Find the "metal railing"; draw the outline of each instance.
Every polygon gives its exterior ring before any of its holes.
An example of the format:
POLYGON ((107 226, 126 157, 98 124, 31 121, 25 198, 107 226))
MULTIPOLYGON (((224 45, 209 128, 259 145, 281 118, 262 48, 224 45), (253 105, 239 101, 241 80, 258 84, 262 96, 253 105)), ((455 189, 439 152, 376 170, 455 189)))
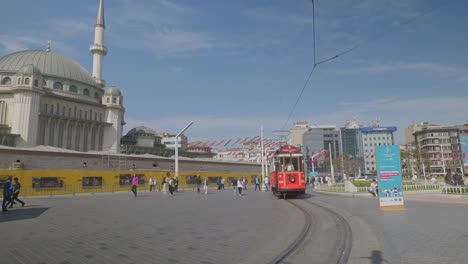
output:
MULTIPOLYGON (((114 184, 105 184, 97 186, 85 186, 81 184, 71 184, 60 186, 52 186, 48 187, 42 186, 28 186, 22 185, 20 193, 20 197, 37 196, 45 196, 68 195, 90 194, 103 193, 126 192, 131 192, 132 185, 127 184, 123 185, 118 183, 114 184)), ((179 186, 179 189, 181 192, 186 191, 197 191, 197 184, 184 184, 179 186)), ((144 191, 145 192, 150 190, 150 185, 146 183, 138 185, 138 192, 144 191)), ((156 186, 156 191, 163 191, 163 187, 159 182, 156 186)), ((207 186, 211 189, 214 187, 218 187, 216 183, 211 183, 207 186)), ((225 184, 225 189, 232 188, 232 184, 225 184)), ((253 188, 252 184, 247 184, 247 188, 253 188)), ((0 192, 0 198, 3 198, 3 192, 0 192)), ((168 190, 166 185, 165 191, 168 190)))
POLYGON ((440 192, 443 194, 449 194, 464 195, 468 195, 468 187, 466 186, 450 186, 448 185, 441 188, 440 187, 440 192))

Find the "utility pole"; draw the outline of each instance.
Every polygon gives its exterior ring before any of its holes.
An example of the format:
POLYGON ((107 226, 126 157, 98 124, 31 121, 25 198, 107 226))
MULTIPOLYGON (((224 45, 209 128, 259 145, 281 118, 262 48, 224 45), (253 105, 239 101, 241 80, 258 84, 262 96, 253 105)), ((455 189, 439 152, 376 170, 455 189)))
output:
POLYGON ((333 165, 332 158, 332 154, 331 143, 329 143, 329 153, 330 165, 330 169, 332 181, 332 184, 335 184, 335 178, 333 165))
POLYGON ((266 191, 265 183, 265 163, 264 146, 263 128, 263 124, 261 127, 261 157, 262 175, 262 185, 261 189, 262 191, 266 191))

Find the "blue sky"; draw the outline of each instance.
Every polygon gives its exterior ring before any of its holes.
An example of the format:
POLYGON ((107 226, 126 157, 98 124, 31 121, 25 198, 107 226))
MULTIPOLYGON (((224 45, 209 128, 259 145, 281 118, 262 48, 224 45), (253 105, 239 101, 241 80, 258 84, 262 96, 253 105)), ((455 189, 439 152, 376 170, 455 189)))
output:
MULTIPOLYGON (((264 124, 266 136, 272 136, 272 130, 282 129, 301 89, 313 65, 312 2, 305 0, 246 0, 242 1, 200 0, 171 1, 167 0, 105 0, 106 27, 106 45, 110 51, 104 60, 104 78, 108 84, 115 84, 124 92, 127 124, 124 131, 138 125, 146 125, 157 130, 175 133, 193 119, 195 123, 186 134, 193 140, 205 140, 258 135, 260 125, 264 124)), ((467 124, 468 46, 466 1, 380 0, 316 0, 316 60, 321 61, 350 48, 359 43, 364 43, 351 52, 317 67, 286 128, 291 127, 294 120, 307 120, 313 124, 334 124, 342 127, 346 121, 355 120, 362 124, 369 124, 376 116, 380 117, 382 125, 396 125, 399 129, 397 139, 402 142, 404 128, 412 123, 426 121, 443 124, 467 124)), ((47 40, 52 40, 52 49, 76 61, 91 72, 93 59, 87 48, 92 42, 98 0, 67 1, 51 0, 40 1, 24 0, 3 2, 0 22, 3 26, 0 32, 0 56, 24 49, 45 49, 47 40)))

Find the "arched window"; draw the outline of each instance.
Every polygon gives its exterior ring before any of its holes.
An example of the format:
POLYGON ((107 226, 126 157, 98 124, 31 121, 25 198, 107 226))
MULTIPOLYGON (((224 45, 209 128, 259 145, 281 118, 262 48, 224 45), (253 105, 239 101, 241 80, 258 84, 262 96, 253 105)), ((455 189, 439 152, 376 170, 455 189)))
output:
POLYGON ((64 127, 64 123, 62 122, 60 122, 58 129, 58 138, 57 147, 62 148, 63 146, 64 127))
POLYGON ((84 89, 83 92, 83 93, 85 96, 89 96, 89 90, 88 89, 84 89))
POLYGON ((75 137, 75 150, 78 151, 80 150, 80 148, 81 126, 78 125, 76 128, 75 137))
POLYGON ((66 140, 66 147, 67 149, 71 149, 72 143, 72 139, 73 125, 71 124, 68 125, 66 140))
POLYGON ((37 87, 39 86, 39 81, 38 80, 34 80, 34 86, 37 87))
POLYGON ((29 78, 25 78, 25 85, 29 85, 29 78))
POLYGON ((116 104, 117 102, 117 98, 113 97, 115 98, 112 98, 112 103, 116 104))
POLYGON ((0 101, 0 124, 6 124, 7 114, 7 105, 5 101, 0 101))
POLYGON ((53 120, 51 123, 50 121, 49 128, 49 138, 48 145, 50 146, 54 146, 55 129, 55 123, 53 120))
POLYGON ((46 121, 42 119, 39 122, 39 136, 38 134, 39 140, 38 138, 39 145, 45 145, 45 137, 46 121))
POLYGON ((53 88, 57 90, 63 90, 63 86, 62 83, 58 82, 55 82, 53 88))
POLYGON ((84 133, 83 142, 83 146, 82 150, 83 152, 87 152, 88 150, 88 129, 89 131, 88 127, 84 127, 84 133))
POLYGON ((52 103, 50 109, 50 114, 52 114, 53 116, 54 112, 54 106, 52 103))
POLYGON ((96 150, 96 135, 97 131, 96 127, 93 127, 91 131, 91 145, 90 150, 96 150))
POLYGON ((110 103, 110 99, 111 98, 107 97, 107 103, 110 103))
POLYGON ((73 85, 71 86, 70 86, 69 90, 71 91, 69 92, 77 93, 78 91, 77 87, 73 85))
POLYGON ((95 92, 94 97, 95 99, 99 99, 100 97, 99 93, 95 92))
POLYGON ((5 77, 4 79, 3 77, 1 84, 4 85, 11 85, 11 78, 7 77, 5 77))
POLYGON ((99 130, 99 137, 98 150, 101 151, 103 150, 103 142, 104 132, 102 126, 99 130))

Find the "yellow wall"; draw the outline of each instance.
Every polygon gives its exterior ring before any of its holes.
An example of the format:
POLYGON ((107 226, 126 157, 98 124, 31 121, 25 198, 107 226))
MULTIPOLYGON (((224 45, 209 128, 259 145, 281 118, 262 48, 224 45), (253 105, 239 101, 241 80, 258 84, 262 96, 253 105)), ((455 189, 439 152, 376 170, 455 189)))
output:
MULTIPOLYGON (((132 187, 129 185, 120 186, 120 174, 144 174, 145 184, 138 187, 140 189, 149 189, 148 180, 152 177, 157 178, 158 187, 168 172, 158 171, 99 171, 77 170, 0 170, 0 179, 6 179, 8 176, 17 177, 22 186, 22 188, 20 196, 43 195, 68 194, 85 193, 106 192, 127 191, 132 187), (32 186, 34 177, 56 177, 63 181, 63 187, 39 187, 33 188, 32 186), (102 177, 102 186, 82 186, 83 177, 102 177)), ((222 177, 226 180, 225 187, 232 186, 228 181, 228 177, 232 177, 237 178, 246 177, 249 184, 253 176, 261 177, 261 175, 253 173, 237 173, 215 172, 179 172, 179 188, 193 188, 194 185, 186 185, 186 176, 191 175, 200 175, 203 179, 206 177, 222 177)), ((170 177, 174 177, 174 172, 169 172, 170 177)), ((211 187, 216 186, 215 182, 210 184, 211 187)), ((0 192, 0 196, 4 193, 0 192)))

